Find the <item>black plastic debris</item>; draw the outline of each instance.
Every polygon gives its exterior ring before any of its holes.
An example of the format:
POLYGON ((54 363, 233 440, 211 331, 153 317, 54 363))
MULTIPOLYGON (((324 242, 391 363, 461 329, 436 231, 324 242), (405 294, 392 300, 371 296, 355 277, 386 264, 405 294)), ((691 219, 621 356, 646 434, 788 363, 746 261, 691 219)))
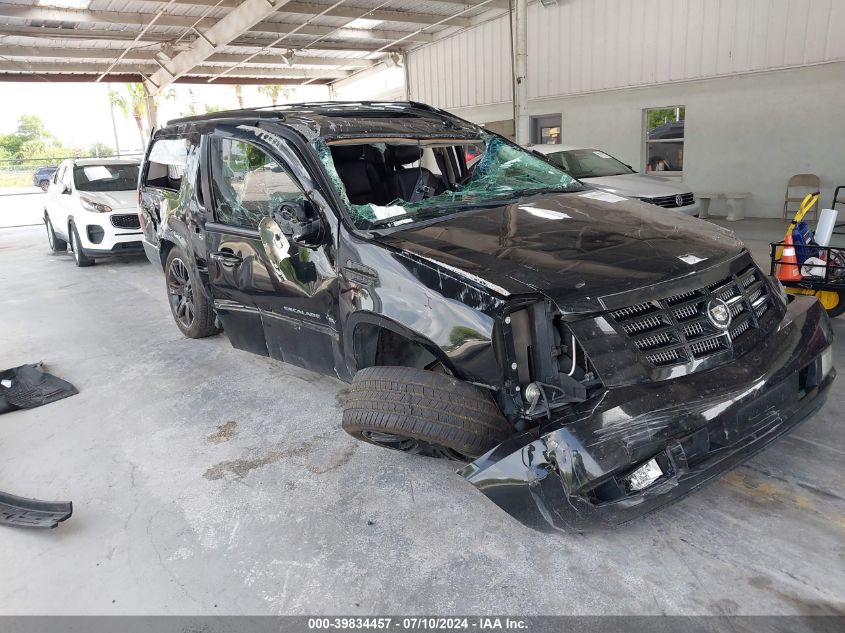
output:
POLYGON ((0 525, 5 525, 17 527, 46 528, 54 528, 61 522, 67 520, 72 514, 72 502, 51 502, 24 498, 0 491, 0 525))
POLYGON ((33 408, 59 400, 78 393, 78 391, 72 384, 44 371, 42 363, 25 365, 0 372, 0 414, 20 409, 33 408))

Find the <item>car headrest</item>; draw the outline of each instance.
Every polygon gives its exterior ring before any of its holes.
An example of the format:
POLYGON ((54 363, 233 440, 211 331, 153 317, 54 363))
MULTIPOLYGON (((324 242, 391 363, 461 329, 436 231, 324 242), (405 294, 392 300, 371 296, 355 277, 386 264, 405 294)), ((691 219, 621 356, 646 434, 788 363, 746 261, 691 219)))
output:
POLYGON ((394 166, 400 166, 409 164, 417 161, 421 159, 423 152, 422 147, 415 145, 389 145, 385 154, 385 160, 387 164, 394 166))
POLYGON ((363 155, 363 145, 338 145, 331 148, 332 157, 334 161, 343 162, 349 162, 360 159, 363 155))

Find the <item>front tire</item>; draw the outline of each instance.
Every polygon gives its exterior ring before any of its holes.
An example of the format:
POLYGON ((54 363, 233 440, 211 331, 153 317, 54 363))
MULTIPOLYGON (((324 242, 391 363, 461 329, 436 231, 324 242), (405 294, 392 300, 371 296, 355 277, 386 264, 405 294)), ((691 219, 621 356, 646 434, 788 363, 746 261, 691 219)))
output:
POLYGON ((215 324, 215 316, 212 302, 203 292, 198 274, 188 258, 179 246, 174 246, 169 253, 165 265, 166 285, 171 312, 178 328, 188 338, 203 338, 219 333, 220 329, 215 324))
POLYGON ((77 267, 88 267, 94 265, 95 260, 84 254, 78 232, 74 224, 69 224, 69 230, 71 242, 71 246, 73 253, 75 263, 77 267))
POLYGON ((49 186, 49 181, 47 180, 44 180, 40 181, 39 186, 40 187, 42 191, 46 192, 48 190, 49 186))
POLYGON ((56 235, 48 214, 45 211, 44 219, 48 240, 49 247, 53 253, 66 253, 68 245, 66 241, 60 238, 56 235))
POLYGON ((486 452, 506 439, 513 431, 488 392, 448 375, 413 368, 380 366, 362 369, 355 374, 343 411, 342 426, 347 433, 365 442, 414 454, 452 459, 458 461, 468 461, 486 452))

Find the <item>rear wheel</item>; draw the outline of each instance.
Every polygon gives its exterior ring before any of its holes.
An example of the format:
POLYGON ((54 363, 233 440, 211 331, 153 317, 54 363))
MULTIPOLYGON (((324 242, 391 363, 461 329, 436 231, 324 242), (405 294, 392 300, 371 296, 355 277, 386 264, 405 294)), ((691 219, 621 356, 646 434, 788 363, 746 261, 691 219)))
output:
POLYGON ((56 235, 50 219, 45 211, 44 220, 48 239, 48 243, 52 252, 59 253, 63 253, 67 251, 67 242, 56 235))
POLYGON ((202 290, 198 274, 190 263, 188 258, 178 246, 174 246, 169 253, 165 265, 166 284, 171 311, 178 328, 187 338, 201 338, 217 334, 220 330, 215 324, 215 317, 212 303, 202 290))
POLYGON ((83 251, 77 230, 74 224, 71 223, 69 231, 74 259, 76 266, 81 267, 86 267, 94 265, 95 260, 85 255, 83 251))
POLYGON ((458 461, 469 461, 499 444, 512 433, 512 429, 489 394, 484 390, 448 375, 413 368, 412 367, 369 367, 356 373, 343 412, 342 428, 352 436, 372 444, 414 454, 451 459, 458 461))
POLYGON ((45 192, 48 190, 49 186, 49 181, 47 180, 41 180, 39 184, 40 188, 45 192))

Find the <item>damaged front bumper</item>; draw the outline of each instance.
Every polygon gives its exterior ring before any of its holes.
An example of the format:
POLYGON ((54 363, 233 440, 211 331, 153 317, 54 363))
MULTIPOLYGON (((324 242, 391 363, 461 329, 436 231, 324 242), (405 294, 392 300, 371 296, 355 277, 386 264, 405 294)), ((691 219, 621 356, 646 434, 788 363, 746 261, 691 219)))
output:
POLYGON ((784 318, 758 347, 720 367, 671 380, 605 389, 601 394, 568 410, 564 415, 535 430, 512 437, 464 468, 460 473, 501 508, 530 527, 543 530, 581 529, 625 523, 686 495, 740 463, 815 413, 823 405, 836 371, 831 367, 832 331, 823 307, 813 298, 798 298, 789 305, 784 318), (639 481, 631 475, 643 467, 654 476, 639 481))

